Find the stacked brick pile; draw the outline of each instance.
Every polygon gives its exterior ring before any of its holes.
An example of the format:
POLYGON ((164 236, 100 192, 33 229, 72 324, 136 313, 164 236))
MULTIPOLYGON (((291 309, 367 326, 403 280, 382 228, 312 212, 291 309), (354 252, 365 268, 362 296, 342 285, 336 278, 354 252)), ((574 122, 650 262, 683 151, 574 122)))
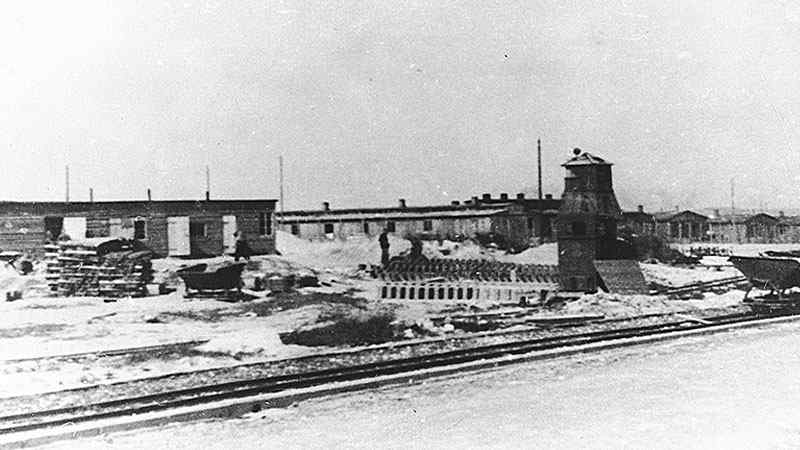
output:
POLYGON ((48 283, 54 296, 101 296, 114 297, 141 296, 146 294, 146 286, 152 279, 151 251, 137 251, 122 243, 116 243, 110 247, 96 244, 90 241, 65 241, 58 244, 57 255, 53 261, 52 255, 48 261, 48 283))
POLYGON ((45 261, 47 269, 46 276, 47 283, 52 295, 58 295, 58 280, 60 277, 60 264, 58 260, 59 254, 59 246, 56 244, 46 244, 44 248, 45 252, 45 261))
POLYGON ((442 278, 448 281, 471 280, 482 282, 553 282, 558 280, 558 266, 544 265, 507 263, 489 260, 441 259, 420 259, 418 260, 394 260, 386 268, 376 268, 376 277, 386 281, 414 281, 432 278, 442 278))

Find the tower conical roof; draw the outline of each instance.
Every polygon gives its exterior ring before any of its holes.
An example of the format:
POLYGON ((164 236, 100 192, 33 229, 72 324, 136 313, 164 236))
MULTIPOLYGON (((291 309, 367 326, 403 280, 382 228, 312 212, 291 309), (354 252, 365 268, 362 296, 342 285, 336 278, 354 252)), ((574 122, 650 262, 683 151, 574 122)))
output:
MULTIPOLYGON (((590 153, 586 152, 582 152, 571 158, 561 165, 565 167, 584 165, 613 165, 612 163, 590 153)), ((577 148, 575 152, 579 151, 577 148)))

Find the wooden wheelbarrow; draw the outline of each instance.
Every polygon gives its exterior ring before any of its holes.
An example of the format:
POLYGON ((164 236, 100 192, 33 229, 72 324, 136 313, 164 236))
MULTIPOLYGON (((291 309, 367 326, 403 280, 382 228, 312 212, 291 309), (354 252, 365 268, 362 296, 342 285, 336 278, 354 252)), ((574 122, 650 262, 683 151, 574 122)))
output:
POLYGON ((186 296, 191 297, 199 295, 208 296, 229 295, 232 293, 241 294, 241 289, 243 285, 241 275, 246 263, 237 263, 235 264, 221 267, 213 271, 207 271, 205 266, 199 271, 200 267, 195 266, 182 270, 177 271, 178 276, 182 279, 186 287, 186 296))

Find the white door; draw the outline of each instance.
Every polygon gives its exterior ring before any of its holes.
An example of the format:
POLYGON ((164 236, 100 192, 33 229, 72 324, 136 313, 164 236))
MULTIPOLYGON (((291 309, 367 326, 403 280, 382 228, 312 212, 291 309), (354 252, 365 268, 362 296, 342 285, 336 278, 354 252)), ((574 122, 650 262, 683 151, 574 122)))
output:
POLYGON ((224 248, 223 252, 227 254, 232 254, 235 252, 236 242, 236 238, 234 234, 237 230, 236 215, 226 215, 222 217, 223 227, 223 244, 224 248))
POLYGON ((190 254, 190 237, 189 216, 182 217, 168 217, 167 220, 168 227, 167 231, 168 245, 168 255, 173 256, 185 256, 190 254))
POLYGON ((86 232, 87 226, 85 217, 65 217, 63 220, 63 233, 67 235, 71 239, 81 239, 86 238, 86 232))

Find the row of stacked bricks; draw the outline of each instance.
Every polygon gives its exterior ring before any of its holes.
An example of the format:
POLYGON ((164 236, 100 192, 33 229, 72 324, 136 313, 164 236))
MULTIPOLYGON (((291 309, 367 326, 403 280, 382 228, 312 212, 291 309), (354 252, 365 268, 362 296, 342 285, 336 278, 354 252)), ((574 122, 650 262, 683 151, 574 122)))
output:
POLYGON ((46 272, 46 277, 47 283, 52 295, 58 295, 58 281, 60 277, 60 270, 61 266, 58 259, 59 255, 59 245, 50 243, 45 245, 44 249, 45 251, 45 261, 47 269, 46 272))
POLYGON ((52 246, 48 246, 48 281, 52 295, 65 296, 74 296, 78 295, 115 297, 140 296, 146 294, 146 286, 152 279, 152 266, 149 255, 144 256, 146 252, 135 252, 131 251, 110 253, 102 256, 98 255, 96 249, 92 246, 70 241, 59 242, 57 256, 53 259, 52 246))
POLYGON ((404 261, 393 261, 386 267, 378 270, 377 274, 382 280, 391 281, 415 281, 438 277, 451 281, 460 280, 473 280, 485 282, 556 282, 558 278, 558 266, 546 265, 508 263, 490 260, 464 259, 432 259, 430 260, 404 261))

